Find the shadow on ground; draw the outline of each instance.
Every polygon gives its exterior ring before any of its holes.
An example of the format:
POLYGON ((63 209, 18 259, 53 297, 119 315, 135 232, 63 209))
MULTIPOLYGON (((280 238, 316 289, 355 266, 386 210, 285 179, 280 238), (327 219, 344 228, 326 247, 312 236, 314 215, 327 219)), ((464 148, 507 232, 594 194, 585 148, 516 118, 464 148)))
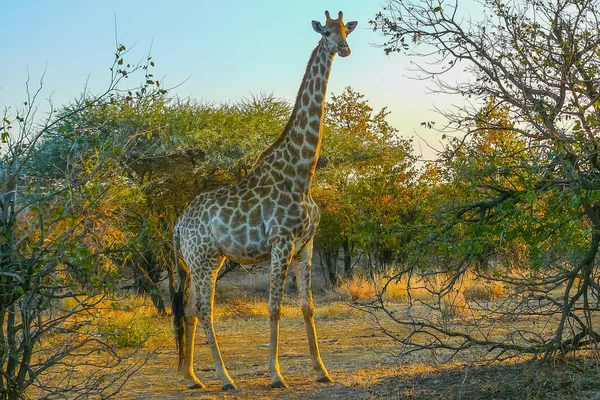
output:
POLYGON ((399 375, 386 377, 365 389, 364 397, 359 396, 355 398, 383 399, 409 399, 480 400, 499 399, 505 400, 542 399, 554 399, 558 400, 575 399, 600 399, 600 367, 597 360, 582 358, 569 358, 552 364, 533 361, 518 363, 505 363, 480 367, 462 367, 446 368, 420 373, 411 373, 409 367, 406 372, 399 371, 399 375))
POLYGON ((313 381, 311 376, 303 374, 292 374, 287 376, 288 389, 268 389, 269 376, 244 376, 237 379, 240 390, 228 392, 219 391, 219 381, 206 380, 207 390, 188 390, 178 378, 169 385, 163 385, 158 392, 150 386, 129 394, 126 398, 147 399, 155 398, 168 399, 181 399, 185 398, 206 399, 310 399, 325 400, 400 399, 488 400, 495 399, 509 400, 538 399, 558 400, 579 399, 600 400, 600 368, 594 360, 581 358, 571 358, 551 365, 538 362, 529 362, 478 367, 455 367, 427 368, 415 366, 365 368, 334 373, 335 384, 320 384, 313 381))

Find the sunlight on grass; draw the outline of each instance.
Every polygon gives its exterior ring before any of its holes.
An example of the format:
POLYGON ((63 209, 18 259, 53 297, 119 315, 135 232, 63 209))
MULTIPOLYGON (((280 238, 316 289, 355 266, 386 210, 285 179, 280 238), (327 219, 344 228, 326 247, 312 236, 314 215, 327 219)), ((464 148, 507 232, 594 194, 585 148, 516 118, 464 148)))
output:
POLYGON ((150 341, 157 343, 172 339, 171 325, 167 323, 157 323, 158 314, 152 303, 148 299, 138 296, 130 296, 122 299, 110 299, 104 300, 99 304, 98 313, 99 320, 96 325, 97 330, 99 335, 110 344, 117 348, 144 347, 148 346, 150 341))
POLYGON ((342 280, 336 292, 342 300, 357 301, 375 300, 380 294, 384 301, 405 303, 411 300, 439 304, 439 308, 444 318, 453 318, 470 313, 469 302, 491 301, 507 296, 504 287, 496 282, 485 281, 472 274, 466 274, 453 285, 452 289, 444 291, 442 296, 438 295, 447 283, 447 276, 443 274, 415 275, 409 280, 406 275, 396 279, 391 279, 385 276, 377 276, 372 279, 356 274, 350 279, 342 280))
POLYGON ((359 300, 366 300, 375 298, 377 291, 376 284, 369 280, 358 275, 354 275, 351 279, 342 280, 338 288, 340 294, 347 299, 354 301, 359 300))
MULTIPOLYGON (((266 299, 255 297, 242 296, 238 298, 221 299, 215 306, 214 315, 217 320, 225 318, 247 318, 259 317, 269 319, 268 307, 268 303, 266 299)), ((359 312, 340 302, 327 302, 327 304, 315 304, 315 318, 331 320, 349 318, 359 312)), ((289 318, 293 319, 297 318, 302 319, 303 317, 299 302, 296 298, 286 297, 282 309, 282 314, 284 318, 289 318)))

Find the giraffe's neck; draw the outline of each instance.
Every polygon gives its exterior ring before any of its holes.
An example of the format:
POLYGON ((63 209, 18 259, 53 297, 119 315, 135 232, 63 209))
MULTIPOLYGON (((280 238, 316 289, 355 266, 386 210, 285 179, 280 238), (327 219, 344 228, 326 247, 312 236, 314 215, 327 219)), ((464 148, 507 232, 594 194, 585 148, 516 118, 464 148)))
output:
POLYGON ((270 147, 261 154, 250 173, 259 175, 270 174, 284 179, 293 184, 295 190, 306 192, 308 191, 314 174, 320 150, 322 137, 322 125, 326 90, 334 55, 329 52, 322 39, 312 53, 289 120, 281 135, 270 147))

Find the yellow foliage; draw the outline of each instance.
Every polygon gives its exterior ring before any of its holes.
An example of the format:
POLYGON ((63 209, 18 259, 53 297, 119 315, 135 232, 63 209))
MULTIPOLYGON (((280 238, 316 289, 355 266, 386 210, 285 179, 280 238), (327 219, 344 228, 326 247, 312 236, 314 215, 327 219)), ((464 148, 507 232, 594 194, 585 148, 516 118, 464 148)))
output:
POLYGON ((376 295, 376 288, 374 283, 362 277, 356 275, 351 278, 352 279, 342 280, 339 286, 339 291, 348 298, 353 301, 360 300, 366 300, 374 298, 376 295))
POLYGON ((405 274, 398 279, 392 279, 385 277, 377 277, 370 279, 357 275, 340 283, 338 291, 343 298, 355 301, 374 299, 378 295, 382 295, 385 301, 398 301, 402 302, 419 300, 437 306, 444 317, 448 319, 471 313, 470 302, 489 301, 506 296, 505 289, 499 282, 487 281, 472 274, 464 274, 454 285, 450 290, 443 290, 448 283, 448 274, 429 274, 427 275, 415 275, 409 280, 405 274), (443 291, 442 296, 438 295, 443 291))

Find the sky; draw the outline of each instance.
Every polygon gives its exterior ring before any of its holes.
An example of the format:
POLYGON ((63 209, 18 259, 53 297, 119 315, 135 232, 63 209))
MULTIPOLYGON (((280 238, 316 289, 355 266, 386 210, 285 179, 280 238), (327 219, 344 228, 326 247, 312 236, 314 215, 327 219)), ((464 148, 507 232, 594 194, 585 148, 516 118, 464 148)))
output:
MULTIPOLYGON (((321 37, 311 27, 311 20, 325 21, 325 8, 334 16, 342 9, 345 21, 358 20, 358 27, 347 39, 353 54, 346 58, 337 57, 334 62, 327 93, 340 94, 346 85, 363 94, 375 111, 385 106, 392 112, 388 119, 403 137, 421 136, 432 146, 439 148, 440 136, 420 126, 422 121, 441 120, 433 108, 447 108, 453 100, 431 93, 431 83, 412 79, 409 70, 411 60, 403 54, 386 55, 378 45, 384 41, 367 23, 383 8, 379 0, 304 0, 300 1, 264 0, 195 1, 115 0, 0 0, 1 19, 0 35, 3 39, 0 49, 0 107, 14 106, 25 100, 25 82, 29 73, 31 87, 43 78, 43 99, 51 98, 55 105, 64 104, 81 94, 86 83, 92 92, 100 92, 108 83, 115 50, 115 39, 129 49, 127 62, 141 61, 150 51, 156 66, 153 74, 161 81, 163 87, 174 87, 171 93, 210 102, 227 102, 262 94, 271 94, 291 102, 295 99, 309 56, 321 37)), ((417 139, 414 150, 426 158, 432 157, 431 150, 417 139)))

